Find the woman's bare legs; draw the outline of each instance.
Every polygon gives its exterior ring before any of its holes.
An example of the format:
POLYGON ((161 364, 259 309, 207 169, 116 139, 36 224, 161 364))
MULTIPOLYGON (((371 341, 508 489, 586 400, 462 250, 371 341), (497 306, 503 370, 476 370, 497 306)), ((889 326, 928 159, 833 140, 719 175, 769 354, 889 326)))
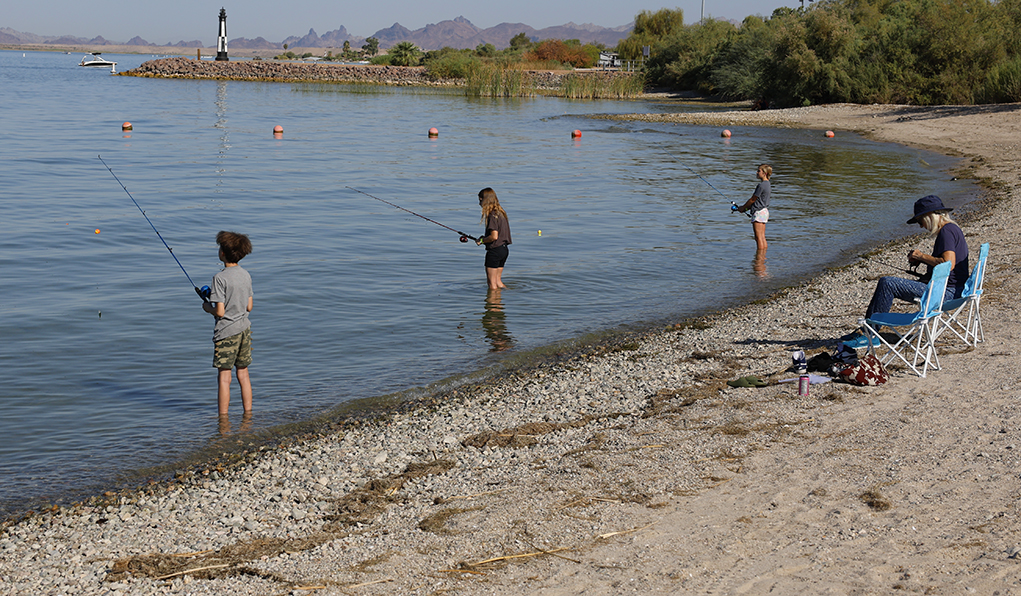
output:
POLYGON ((765 230, 766 224, 762 222, 752 222, 753 230, 757 246, 757 251, 764 252, 767 250, 767 242, 765 236, 765 230))

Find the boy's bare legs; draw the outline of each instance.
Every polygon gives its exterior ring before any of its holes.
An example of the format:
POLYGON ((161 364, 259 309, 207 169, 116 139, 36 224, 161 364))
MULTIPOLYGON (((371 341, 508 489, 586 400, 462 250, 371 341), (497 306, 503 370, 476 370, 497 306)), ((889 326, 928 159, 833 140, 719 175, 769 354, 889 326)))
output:
MULTIPOLYGON (((230 390, 232 379, 232 369, 218 369, 218 409, 221 416, 228 415, 230 399, 230 390)), ((242 401, 244 410, 247 413, 252 411, 252 391, 249 374, 247 368, 237 368, 237 376, 241 390, 242 401)))
POLYGON ((237 368, 237 376, 241 390, 241 394, 244 412, 249 414, 252 410, 252 391, 249 374, 247 367, 243 368, 237 368))
POLYGON ((765 236, 765 230, 766 224, 762 222, 753 222, 752 224, 758 252, 764 252, 767 248, 767 244, 765 236))
MULTIPOLYGON (((232 369, 218 369, 218 411, 221 416, 228 415, 230 399, 230 388, 232 380, 232 369)), ((239 380, 240 378, 240 369, 239 370, 239 380)), ((250 392, 249 399, 250 401, 250 392)))

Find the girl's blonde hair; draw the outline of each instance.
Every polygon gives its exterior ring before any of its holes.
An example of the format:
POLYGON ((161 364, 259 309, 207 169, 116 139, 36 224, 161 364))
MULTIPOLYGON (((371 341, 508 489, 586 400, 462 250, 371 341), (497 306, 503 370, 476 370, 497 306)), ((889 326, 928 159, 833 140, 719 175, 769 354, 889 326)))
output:
POLYGON ((932 235, 936 234, 942 226, 953 221, 948 211, 934 211, 919 218, 919 222, 932 235))
POLYGON ((773 170, 770 164, 761 164, 758 169, 762 171, 766 174, 767 179, 771 178, 773 170))
POLYGON ((481 223, 485 225, 489 216, 494 213, 501 217, 507 219, 507 214, 500 205, 498 198, 495 192, 492 188, 488 187, 481 190, 478 195, 482 212, 481 219, 481 223))

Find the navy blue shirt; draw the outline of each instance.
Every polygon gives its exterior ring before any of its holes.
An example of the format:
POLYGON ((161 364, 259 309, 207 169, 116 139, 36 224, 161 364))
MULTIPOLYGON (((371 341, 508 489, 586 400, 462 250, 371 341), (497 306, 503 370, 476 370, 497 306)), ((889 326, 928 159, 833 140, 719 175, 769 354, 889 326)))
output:
POLYGON ((951 222, 944 225, 937 234, 932 253, 934 257, 941 258, 945 251, 954 251, 956 262, 949 275, 947 287, 954 288, 954 297, 957 298, 961 296, 965 284, 969 276, 968 247, 962 229, 955 223, 951 222))

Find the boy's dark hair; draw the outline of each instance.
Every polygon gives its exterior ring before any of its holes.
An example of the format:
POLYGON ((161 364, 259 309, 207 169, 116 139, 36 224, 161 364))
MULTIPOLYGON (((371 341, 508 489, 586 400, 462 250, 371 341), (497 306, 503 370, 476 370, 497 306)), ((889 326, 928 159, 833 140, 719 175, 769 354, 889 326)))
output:
POLYGON ((220 231, 216 237, 216 242, 219 246, 226 263, 236 263, 252 252, 252 245, 248 236, 234 232, 228 231, 220 231))

